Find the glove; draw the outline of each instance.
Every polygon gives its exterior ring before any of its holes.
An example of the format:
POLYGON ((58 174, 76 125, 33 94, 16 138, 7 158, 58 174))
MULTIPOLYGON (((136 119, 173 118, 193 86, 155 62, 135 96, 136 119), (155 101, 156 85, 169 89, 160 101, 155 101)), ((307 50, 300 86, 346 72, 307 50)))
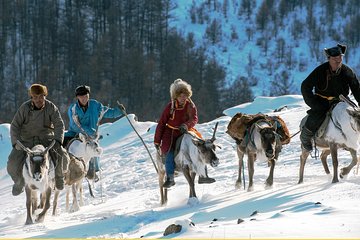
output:
POLYGON ((119 103, 120 110, 123 112, 127 111, 126 110, 123 104, 119 103))
POLYGON ((21 148, 19 144, 15 143, 13 146, 16 150, 23 151, 23 149, 21 148))
POLYGON ((181 124, 179 127, 179 131, 183 134, 187 132, 188 130, 188 128, 186 124, 181 124))
MULTIPOLYGON (((55 140, 55 144, 54 145, 50 150, 54 151, 56 149, 60 149, 62 145, 60 141, 59 140, 55 140)), ((51 141, 49 144, 50 146, 51 141)))

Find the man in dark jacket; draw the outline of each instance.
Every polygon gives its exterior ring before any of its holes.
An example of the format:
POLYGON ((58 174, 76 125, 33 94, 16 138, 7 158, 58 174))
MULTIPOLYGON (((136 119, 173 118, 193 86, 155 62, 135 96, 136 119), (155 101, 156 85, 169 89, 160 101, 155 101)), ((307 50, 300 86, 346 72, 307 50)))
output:
POLYGON ((301 86, 301 90, 305 103, 311 108, 308 112, 308 118, 301 132, 300 138, 303 148, 308 151, 312 151, 312 138, 324 120, 328 111, 332 105, 338 102, 340 94, 346 97, 348 97, 350 89, 358 104, 360 101, 360 95, 359 80, 353 70, 349 67, 342 63, 343 57, 346 52, 346 45, 338 44, 334 47, 330 48, 325 48, 324 51, 328 61, 315 68, 303 82, 301 86))

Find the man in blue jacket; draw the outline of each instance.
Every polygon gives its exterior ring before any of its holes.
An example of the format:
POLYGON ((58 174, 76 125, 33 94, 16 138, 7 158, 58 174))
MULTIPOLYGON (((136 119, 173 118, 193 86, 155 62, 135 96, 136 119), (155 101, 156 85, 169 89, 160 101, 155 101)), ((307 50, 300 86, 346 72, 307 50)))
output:
MULTIPOLYGON (((100 118, 116 118, 124 116, 119 108, 110 108, 105 106, 101 103, 94 99, 90 99, 90 86, 82 85, 75 88, 76 102, 71 104, 68 110, 69 124, 69 130, 65 133, 64 144, 62 145, 66 146, 69 141, 81 132, 84 132, 90 136, 96 138, 100 118)), ((89 179, 93 179, 98 180, 95 172, 99 171, 99 158, 92 158, 90 161, 89 168, 87 176, 89 179)))

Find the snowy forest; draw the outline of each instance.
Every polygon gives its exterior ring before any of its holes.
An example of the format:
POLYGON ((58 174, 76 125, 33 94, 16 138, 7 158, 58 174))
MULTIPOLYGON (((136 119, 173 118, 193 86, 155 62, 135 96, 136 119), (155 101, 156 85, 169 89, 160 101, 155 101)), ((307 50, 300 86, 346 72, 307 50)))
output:
POLYGON ((198 106, 200 122, 208 121, 219 115, 227 107, 253 100, 259 93, 270 96, 299 93, 298 80, 292 76, 301 73, 305 76, 320 62, 324 60, 320 50, 324 44, 339 41, 347 44, 350 50, 343 60, 358 64, 350 66, 359 74, 359 55, 354 54, 360 45, 360 1, 354 0, 343 1, 327 0, 279 0, 217 0, 195 1, 150 0, 1 0, 0 5, 0 100, 0 123, 11 121, 18 107, 29 98, 27 90, 32 83, 42 83, 49 87, 49 98, 60 108, 65 122, 67 108, 74 99, 74 88, 82 83, 91 86, 91 96, 106 105, 115 106, 117 100, 123 103, 129 112, 134 113, 143 120, 157 121, 163 106, 169 101, 169 84, 179 77, 192 84, 194 94, 193 100, 198 106), (229 54, 238 55, 241 61, 233 61, 229 54), (179 16, 183 16, 188 21, 179 24, 179 16), (234 52, 231 47, 234 43, 237 47, 234 52), (181 12, 182 7, 187 11, 181 12))

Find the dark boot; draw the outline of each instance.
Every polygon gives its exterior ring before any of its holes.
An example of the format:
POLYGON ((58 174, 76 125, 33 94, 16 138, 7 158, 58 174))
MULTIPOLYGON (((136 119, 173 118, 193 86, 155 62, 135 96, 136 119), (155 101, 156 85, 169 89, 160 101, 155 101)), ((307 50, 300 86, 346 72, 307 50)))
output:
POLYGON ((210 184, 215 182, 217 181, 213 178, 208 177, 207 166, 205 166, 205 172, 206 176, 205 177, 201 176, 199 176, 198 181, 199 184, 210 184))
POLYGON ((300 137, 300 138, 302 145, 303 148, 308 151, 311 152, 313 148, 312 145, 312 139, 314 135, 308 128, 304 127, 303 128, 301 132, 300 137))
POLYGON ((64 188, 64 179, 65 178, 61 177, 56 176, 55 179, 55 186, 57 190, 63 190, 64 188))
POLYGON ((207 177, 209 176, 203 177, 204 176, 199 176, 198 181, 199 184, 210 184, 215 182, 217 181, 213 178, 207 177))
POLYGON ((55 168, 55 186, 57 190, 63 190, 64 188, 64 177, 63 170, 62 159, 63 158, 59 157, 55 168))
POLYGON ((89 163, 89 169, 88 169, 86 177, 90 180, 93 180, 93 178, 95 182, 99 181, 99 178, 97 174, 95 173, 99 171, 96 167, 96 158, 92 158, 89 163))
POLYGON ((175 175, 169 175, 167 178, 167 179, 163 185, 164 188, 170 188, 170 187, 175 185, 174 176, 175 175))
POLYGON ((86 177, 90 180, 94 179, 95 175, 95 170, 90 168, 89 168, 87 172, 86 177))
POLYGON ((13 196, 17 196, 23 192, 24 190, 24 180, 18 180, 17 182, 16 180, 16 184, 15 182, 12 188, 12 194, 13 196))

